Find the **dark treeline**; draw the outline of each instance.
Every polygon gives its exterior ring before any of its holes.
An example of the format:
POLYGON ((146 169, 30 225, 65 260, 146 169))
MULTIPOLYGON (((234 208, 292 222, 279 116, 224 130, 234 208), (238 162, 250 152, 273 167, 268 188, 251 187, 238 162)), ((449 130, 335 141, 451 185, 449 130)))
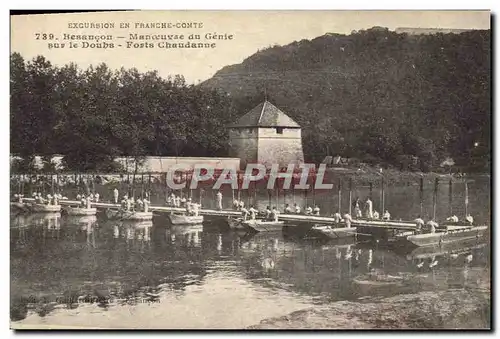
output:
POLYGON ((230 93, 232 97, 251 97, 266 90, 271 101, 303 126, 304 151, 307 161, 321 161, 325 155, 340 155, 357 158, 368 163, 389 164, 402 169, 432 171, 450 156, 458 167, 467 171, 485 171, 489 169, 490 157, 491 103, 490 94, 490 30, 472 31, 459 34, 412 35, 395 33, 379 26, 368 30, 355 32, 349 35, 329 34, 310 40, 304 40, 284 46, 276 46, 257 52, 240 64, 226 67, 201 85, 206 88, 216 88, 230 93))
POLYGON ((83 70, 74 64, 56 67, 43 57, 39 56, 30 61, 25 61, 21 55, 14 52, 11 56, 11 153, 21 157, 26 160, 17 164, 18 170, 27 170, 31 166, 34 154, 45 156, 48 168, 51 154, 63 154, 66 168, 79 171, 94 170, 113 170, 116 165, 112 160, 117 156, 127 156, 139 159, 144 155, 183 156, 223 156, 227 154, 228 143, 225 125, 233 120, 231 107, 232 103, 227 96, 221 95, 215 91, 186 84, 182 76, 164 79, 155 72, 141 73, 135 69, 112 71, 104 64, 83 70))
POLYGON ((227 156, 230 145, 226 126, 263 100, 266 91, 268 99, 296 120, 303 128, 304 153, 308 162, 320 162, 327 155, 340 155, 372 164, 379 164, 405 170, 436 170, 447 157, 453 158, 456 167, 468 171, 488 171, 490 161, 490 31, 474 31, 457 34, 416 35, 398 34, 382 27, 346 35, 332 34, 260 51, 246 59, 242 64, 225 67, 212 78, 197 86, 186 84, 182 76, 164 79, 155 72, 141 73, 134 69, 111 70, 104 64, 83 70, 74 64, 57 67, 41 56, 27 62, 17 53, 11 55, 11 152, 27 160, 18 166, 29 167, 33 154, 48 156, 54 154, 65 155, 66 168, 73 170, 113 170, 112 159, 117 156, 141 157, 145 155, 182 156, 227 156))

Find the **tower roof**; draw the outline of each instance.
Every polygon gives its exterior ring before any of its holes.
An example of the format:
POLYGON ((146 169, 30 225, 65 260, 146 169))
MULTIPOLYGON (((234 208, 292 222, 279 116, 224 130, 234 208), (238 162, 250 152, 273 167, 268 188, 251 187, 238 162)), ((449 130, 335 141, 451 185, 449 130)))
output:
POLYGON ((228 127, 277 127, 300 128, 300 125, 298 124, 292 119, 275 106, 266 100, 258 105, 240 118, 236 122, 228 127))

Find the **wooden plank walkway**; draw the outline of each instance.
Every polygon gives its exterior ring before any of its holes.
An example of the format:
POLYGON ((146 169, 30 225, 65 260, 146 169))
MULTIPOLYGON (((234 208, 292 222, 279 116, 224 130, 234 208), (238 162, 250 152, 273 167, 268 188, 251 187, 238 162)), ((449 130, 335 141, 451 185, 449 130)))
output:
MULTIPOLYGON (((413 230, 417 229, 416 224, 408 222, 365 220, 359 220, 353 219, 351 225, 354 227, 369 227, 387 229, 413 230)), ((336 224, 334 218, 321 216, 309 215, 285 214, 280 214, 279 219, 285 221, 307 223, 336 224)), ((199 214, 208 216, 231 217, 237 217, 241 216, 241 212, 230 210, 199 209, 199 214)), ((149 211, 166 213, 175 212, 185 212, 185 208, 180 208, 165 206, 151 206, 149 206, 149 211)), ((92 202, 90 206, 100 209, 119 209, 122 205, 111 203, 98 203, 92 202)), ((68 200, 60 200, 59 204, 63 206, 76 206, 82 203, 78 201, 68 200)), ((22 200, 29 202, 34 202, 34 198, 25 198, 22 200)))

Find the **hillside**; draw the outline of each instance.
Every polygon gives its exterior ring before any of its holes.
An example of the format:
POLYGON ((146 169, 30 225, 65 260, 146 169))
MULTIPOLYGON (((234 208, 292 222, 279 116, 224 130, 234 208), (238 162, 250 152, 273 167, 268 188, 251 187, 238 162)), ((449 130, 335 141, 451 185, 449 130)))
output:
POLYGON ((458 34, 399 34, 380 27, 375 27, 365 31, 354 32, 350 35, 328 34, 309 40, 296 41, 286 46, 275 46, 259 51, 239 64, 225 67, 199 86, 229 93, 233 101, 233 108, 241 115, 262 100, 266 91, 268 99, 288 114, 303 127, 304 151, 308 160, 320 161, 325 155, 341 154, 348 157, 357 157, 370 162, 391 164, 408 170, 410 159, 418 156, 420 169, 427 170, 438 165, 450 155, 457 164, 472 170, 482 171, 489 168, 490 138, 490 31, 471 31, 458 34))

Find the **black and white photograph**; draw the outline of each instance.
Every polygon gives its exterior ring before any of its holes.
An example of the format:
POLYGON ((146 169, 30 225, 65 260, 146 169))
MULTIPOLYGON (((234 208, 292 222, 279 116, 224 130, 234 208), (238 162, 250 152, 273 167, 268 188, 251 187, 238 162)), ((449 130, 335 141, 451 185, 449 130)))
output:
POLYGON ((26 14, 10 11, 10 128, 9 216, 10 328, 14 330, 88 329, 235 330, 492 330, 491 280, 492 210, 492 13, 488 10, 387 10, 383 11, 285 10, 135 10, 26 14))

